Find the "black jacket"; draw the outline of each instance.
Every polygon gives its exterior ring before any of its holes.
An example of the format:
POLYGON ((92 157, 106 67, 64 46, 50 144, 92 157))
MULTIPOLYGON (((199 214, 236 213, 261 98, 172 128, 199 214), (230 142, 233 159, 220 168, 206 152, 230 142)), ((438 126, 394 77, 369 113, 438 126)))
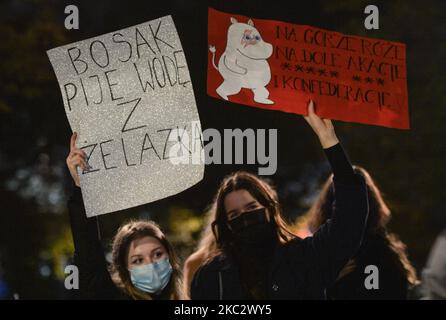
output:
POLYGON ((82 198, 81 190, 79 187, 73 186, 72 194, 68 201, 68 208, 75 250, 74 261, 79 270, 79 285, 78 298, 85 299, 129 299, 120 289, 118 289, 115 285, 108 270, 98 231, 98 218, 87 218, 82 198))
MULTIPOLYGON (((326 288, 333 284, 337 277, 339 272, 350 258, 355 254, 360 246, 367 217, 368 209, 367 191, 364 178, 358 174, 354 174, 351 166, 341 147, 338 145, 325 151, 334 173, 335 206, 332 219, 320 227, 318 231, 311 237, 304 239, 295 238, 286 244, 277 247, 274 253, 272 264, 267 281, 268 287, 268 299, 326 299, 326 288)), ((195 273, 191 289, 191 299, 245 299, 249 297, 240 282, 239 271, 232 256, 225 254, 218 256, 203 266, 195 273)))
POLYGON ((362 245, 354 259, 355 263, 355 267, 352 271, 336 281, 327 291, 328 299, 335 300, 404 300, 408 298, 409 284, 407 273, 397 253, 393 251, 384 233, 365 235, 362 245), (364 284, 366 279, 370 274, 365 272, 366 267, 371 265, 376 266, 378 270, 378 282, 379 288, 375 289, 367 289, 364 284))

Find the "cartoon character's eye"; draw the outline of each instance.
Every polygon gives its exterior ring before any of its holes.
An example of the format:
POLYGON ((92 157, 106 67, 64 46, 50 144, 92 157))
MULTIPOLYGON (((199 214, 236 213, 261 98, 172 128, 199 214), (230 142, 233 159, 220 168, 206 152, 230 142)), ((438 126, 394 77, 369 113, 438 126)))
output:
POLYGON ((248 35, 246 35, 245 38, 246 40, 250 40, 252 38, 248 35))
POLYGON ((256 35, 255 38, 257 41, 260 41, 261 38, 260 35, 256 35))

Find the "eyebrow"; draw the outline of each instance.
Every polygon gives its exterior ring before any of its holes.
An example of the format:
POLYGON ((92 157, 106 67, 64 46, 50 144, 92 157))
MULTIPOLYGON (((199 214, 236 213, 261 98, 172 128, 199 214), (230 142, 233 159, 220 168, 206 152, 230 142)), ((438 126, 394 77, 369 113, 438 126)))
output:
POLYGON ((151 254, 155 252, 156 250, 163 249, 161 246, 159 246, 155 248, 151 251, 151 254))
MULTIPOLYGON (((254 204, 257 204, 257 202, 258 201, 254 200, 250 202, 245 205, 244 204, 244 208, 248 207, 254 204)), ((236 211, 238 210, 234 209, 230 211, 227 213, 229 215, 235 212, 236 211)))
MULTIPOLYGON (((153 249, 152 249, 150 254, 151 254, 155 251, 163 248, 160 246, 159 246, 157 247, 153 249)), ((141 257, 144 255, 140 254, 136 254, 134 255, 133 255, 129 258, 132 259, 135 257, 141 257)))

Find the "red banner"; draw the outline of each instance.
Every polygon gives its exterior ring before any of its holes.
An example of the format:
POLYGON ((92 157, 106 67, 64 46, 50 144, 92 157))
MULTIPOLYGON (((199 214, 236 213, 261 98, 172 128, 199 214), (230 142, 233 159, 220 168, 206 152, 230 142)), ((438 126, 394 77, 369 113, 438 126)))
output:
POLYGON ((409 129, 409 123, 406 71, 406 44, 384 40, 347 35, 314 27, 271 20, 254 19, 243 16, 224 13, 210 8, 208 14, 208 42, 209 46, 207 91, 210 96, 250 106, 299 114, 306 114, 307 101, 311 98, 317 103, 317 114, 323 118, 377 125, 394 128, 409 129))

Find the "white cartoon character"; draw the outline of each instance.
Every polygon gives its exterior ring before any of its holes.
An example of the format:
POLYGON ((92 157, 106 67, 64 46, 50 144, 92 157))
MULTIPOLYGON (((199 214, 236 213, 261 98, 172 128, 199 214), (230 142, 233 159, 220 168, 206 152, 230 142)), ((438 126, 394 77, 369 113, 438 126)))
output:
POLYGON ((217 67, 215 63, 215 47, 211 45, 209 48, 212 54, 212 61, 214 68, 218 70, 221 75, 224 79, 223 83, 215 90, 223 99, 228 100, 228 96, 238 94, 242 88, 247 88, 252 90, 254 94, 254 101, 263 104, 273 104, 274 102, 268 98, 270 92, 264 87, 271 81, 271 71, 267 59, 272 55, 273 49, 272 45, 263 40, 258 30, 254 27, 254 23, 251 19, 247 23, 239 23, 235 18, 231 17, 231 23, 227 33, 227 45, 225 51, 221 56, 217 67))

